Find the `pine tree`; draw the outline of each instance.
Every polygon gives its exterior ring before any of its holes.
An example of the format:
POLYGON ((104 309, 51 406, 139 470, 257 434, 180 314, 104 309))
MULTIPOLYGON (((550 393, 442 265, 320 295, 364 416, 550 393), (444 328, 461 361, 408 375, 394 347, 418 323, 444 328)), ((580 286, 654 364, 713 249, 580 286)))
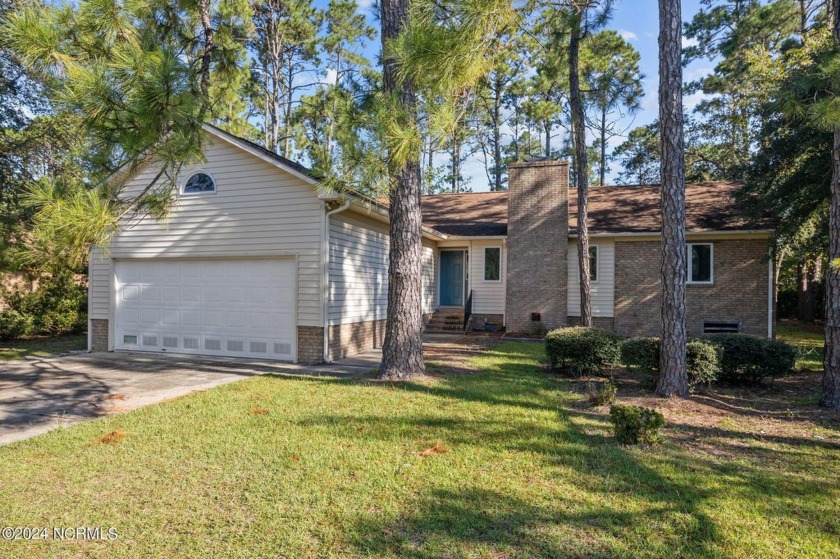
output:
POLYGON ((687 262, 685 212, 685 171, 682 98, 681 9, 679 0, 659 0, 659 19, 660 23, 659 46, 659 119, 661 131, 661 236, 662 242, 661 279, 661 329, 660 374, 656 388, 656 394, 664 397, 688 397, 688 379, 686 367, 686 312, 685 293, 687 277, 687 262))
POLYGON ((644 77, 639 68, 640 55, 632 46, 615 31, 602 31, 592 36, 585 44, 581 70, 586 89, 590 116, 588 120, 590 127, 597 136, 599 150, 598 185, 605 185, 607 169, 607 145, 610 139, 624 132, 616 129, 618 120, 628 115, 636 114, 640 107, 640 101, 643 95, 642 81, 644 77))
MULTIPOLYGON (((392 185, 390 191, 390 215, 389 282, 386 332, 379 371, 379 378, 395 380, 409 378, 425 374, 422 343, 423 326, 421 268, 422 243, 420 197, 421 189, 419 154, 412 150, 402 156, 391 146, 389 153, 389 174, 392 185)), ((400 69, 395 58, 387 55, 390 42, 398 38, 408 23, 410 0, 382 0, 380 5, 381 35, 383 46, 383 74, 385 94, 393 101, 403 128, 409 133, 417 131, 417 100, 412 80, 407 77, 400 78, 400 69)))

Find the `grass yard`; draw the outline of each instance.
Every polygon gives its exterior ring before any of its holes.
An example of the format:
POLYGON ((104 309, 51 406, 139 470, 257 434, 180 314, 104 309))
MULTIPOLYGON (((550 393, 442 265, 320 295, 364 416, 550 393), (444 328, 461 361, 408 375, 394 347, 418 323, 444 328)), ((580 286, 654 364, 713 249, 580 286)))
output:
POLYGON ((814 324, 805 324, 794 321, 783 321, 777 324, 777 337, 783 340, 798 346, 803 354, 797 361, 797 368, 815 371, 823 371, 823 357, 824 335, 822 326, 814 324))
POLYGON ((87 349, 87 334, 80 335, 70 335, 55 337, 34 338, 4 342, 0 340, 0 362, 14 360, 32 356, 39 357, 87 349))
POLYGON ((840 423, 834 415, 818 416, 810 403, 807 418, 771 411, 762 419, 738 408, 736 395, 726 393, 715 424, 696 425, 678 408, 665 410, 670 423, 665 444, 652 448, 622 447, 612 438, 605 409, 585 406, 579 383, 543 373, 541 344, 509 343, 481 350, 465 362, 461 375, 436 365, 437 376, 419 382, 399 384, 297 377, 258 377, 121 415, 108 417, 0 448, 0 518, 5 526, 115 526, 119 535, 115 541, 40 542, 0 541, 1 557, 615 557, 840 557, 840 423), (754 422, 788 422, 791 428, 764 435, 754 422), (103 443, 99 437, 119 431, 103 443))

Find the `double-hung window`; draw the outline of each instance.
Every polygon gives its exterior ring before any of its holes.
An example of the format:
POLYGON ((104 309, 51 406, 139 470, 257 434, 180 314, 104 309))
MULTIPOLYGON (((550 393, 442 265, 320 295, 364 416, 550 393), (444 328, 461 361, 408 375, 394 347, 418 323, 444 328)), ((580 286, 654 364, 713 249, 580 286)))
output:
POLYGON ((501 247, 488 247, 484 249, 484 281, 501 281, 501 247))
POLYGON ((687 245, 688 279, 688 284, 712 284, 714 279, 713 260, 714 254, 713 245, 710 243, 691 243, 687 245))

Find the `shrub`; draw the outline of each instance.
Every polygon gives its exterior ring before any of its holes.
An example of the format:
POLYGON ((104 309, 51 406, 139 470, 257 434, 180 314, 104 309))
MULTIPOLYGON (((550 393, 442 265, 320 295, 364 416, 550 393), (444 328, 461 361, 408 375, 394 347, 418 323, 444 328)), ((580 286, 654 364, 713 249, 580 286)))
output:
MULTIPOLYGON (((658 380, 659 368, 660 339, 656 337, 639 337, 627 339, 621 343, 621 361, 629 370, 641 373, 647 376, 646 384, 655 385, 658 380)), ((689 388, 693 389, 700 384, 709 384, 716 380, 720 365, 719 351, 716 346, 707 340, 699 339, 688 340, 687 347, 687 370, 689 381, 689 388)))
POLYGON ((765 378, 779 376, 787 373, 794 367, 797 355, 797 351, 795 347, 785 342, 741 334, 715 334, 707 338, 718 347, 720 352, 720 380, 734 384, 751 385, 761 383, 765 378))
POLYGON ((658 377, 659 368, 660 346, 659 338, 655 337, 635 337, 624 340, 621 345, 620 352, 622 364, 629 370, 651 376, 658 377))
POLYGON ((85 287, 77 283, 71 273, 63 273, 41 278, 38 289, 31 291, 21 288, 7 292, 4 297, 10 308, 32 320, 31 333, 52 335, 81 332, 85 330, 87 322, 86 308, 87 304, 87 293, 85 287))
POLYGON ((620 355, 620 339, 617 335, 597 328, 577 327, 570 327, 550 331, 545 337, 545 346, 551 368, 561 367, 575 376, 591 373, 598 373, 606 366, 618 362, 620 355))
POLYGON ((662 414, 655 410, 638 406, 626 405, 612 405, 610 411, 610 418, 613 425, 616 438, 623 444, 636 444, 640 443, 653 444, 661 441, 659 430, 665 426, 665 420, 662 414))
POLYGON ((687 370, 689 381, 689 389, 692 390, 697 386, 703 384, 709 385, 716 381, 718 377, 720 369, 720 359, 721 353, 718 347, 706 340, 700 339, 688 340, 686 348, 687 350, 686 360, 687 370))
POLYGON ((591 404, 597 406, 611 404, 616 400, 617 392, 617 385, 611 380, 604 382, 591 382, 587 384, 587 389, 588 399, 591 404))
POLYGON ((31 318, 20 313, 14 310, 0 311, 0 340, 7 341, 17 339, 29 334, 32 330, 32 322, 31 318))

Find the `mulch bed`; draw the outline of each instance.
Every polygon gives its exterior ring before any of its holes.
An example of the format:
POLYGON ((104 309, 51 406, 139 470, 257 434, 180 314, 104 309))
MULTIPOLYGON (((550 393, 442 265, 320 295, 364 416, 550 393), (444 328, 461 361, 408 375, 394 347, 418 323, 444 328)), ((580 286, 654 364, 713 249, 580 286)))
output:
MULTIPOLYGON (((705 447, 716 454, 720 454, 719 438, 742 439, 746 437, 758 440, 785 442, 819 442, 840 448, 840 413, 818 407, 821 390, 822 373, 809 371, 797 372, 756 387, 747 387, 718 385, 700 388, 687 399, 673 398, 667 399, 654 396, 652 389, 646 386, 642 375, 619 369, 613 372, 618 389, 618 403, 642 406, 657 409, 664 415, 668 424, 667 436, 670 440, 694 446, 705 447), (708 439, 716 439, 719 443, 706 445, 708 439)), ((586 395, 588 382, 604 382, 604 377, 585 377, 577 380, 560 374, 577 391, 586 395)), ((580 401, 579 408, 607 414, 610 406, 591 407, 585 398, 580 401)))

